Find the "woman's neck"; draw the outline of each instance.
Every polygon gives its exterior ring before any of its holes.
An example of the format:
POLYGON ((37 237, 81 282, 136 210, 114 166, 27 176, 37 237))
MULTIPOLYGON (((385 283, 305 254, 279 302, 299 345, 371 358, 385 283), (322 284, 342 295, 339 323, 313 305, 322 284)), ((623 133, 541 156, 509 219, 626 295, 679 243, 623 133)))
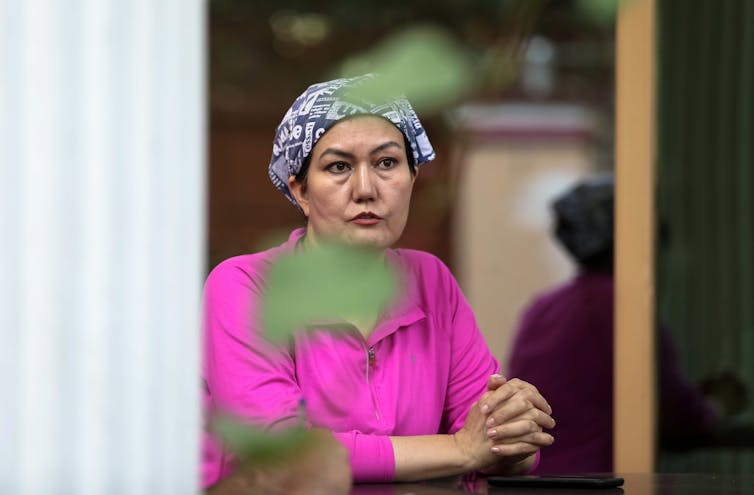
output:
POLYGON ((367 246, 354 245, 341 241, 338 239, 328 239, 323 242, 308 228, 305 234, 300 241, 300 247, 304 250, 315 249, 329 244, 332 245, 338 245, 355 249, 363 253, 373 255, 375 260, 385 260, 385 249, 374 249, 367 246))

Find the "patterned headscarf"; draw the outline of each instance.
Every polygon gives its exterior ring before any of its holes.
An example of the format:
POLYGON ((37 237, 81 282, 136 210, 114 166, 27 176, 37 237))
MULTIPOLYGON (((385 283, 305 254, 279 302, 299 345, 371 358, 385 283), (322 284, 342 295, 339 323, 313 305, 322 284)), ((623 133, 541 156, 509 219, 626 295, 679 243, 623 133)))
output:
POLYGON ((353 90, 366 82, 374 82, 376 77, 373 73, 352 78, 338 79, 312 85, 300 96, 294 102, 283 118, 276 131, 268 173, 272 182, 295 206, 300 207, 289 190, 287 182, 289 177, 297 174, 316 143, 326 131, 341 119, 356 115, 374 115, 383 117, 393 123, 403 134, 410 145, 415 167, 435 159, 435 154, 424 129, 418 117, 405 96, 397 96, 381 101, 369 101, 353 90))

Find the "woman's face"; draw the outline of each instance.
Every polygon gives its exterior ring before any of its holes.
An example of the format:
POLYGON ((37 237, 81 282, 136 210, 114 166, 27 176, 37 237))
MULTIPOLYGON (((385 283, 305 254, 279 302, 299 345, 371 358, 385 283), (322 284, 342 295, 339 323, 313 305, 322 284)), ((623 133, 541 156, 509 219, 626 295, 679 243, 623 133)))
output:
POLYGON ((329 129, 313 147, 306 184, 295 181, 294 177, 289 178, 289 187, 308 219, 307 236, 310 241, 316 242, 322 239, 335 239, 349 244, 385 250, 399 238, 406 224, 414 178, 409 169, 403 135, 393 124, 380 117, 364 116, 341 121, 329 129))

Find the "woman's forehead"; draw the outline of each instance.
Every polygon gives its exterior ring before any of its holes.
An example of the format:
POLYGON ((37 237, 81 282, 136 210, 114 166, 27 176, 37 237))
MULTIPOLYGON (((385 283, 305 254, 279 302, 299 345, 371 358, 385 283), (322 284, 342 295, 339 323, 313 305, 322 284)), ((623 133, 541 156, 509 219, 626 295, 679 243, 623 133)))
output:
POLYGON ((379 116, 367 115, 363 115, 339 121, 324 133, 314 146, 314 151, 335 145, 340 146, 360 146, 381 145, 388 141, 393 141, 399 144, 400 148, 404 149, 404 137, 401 131, 389 121, 379 116))

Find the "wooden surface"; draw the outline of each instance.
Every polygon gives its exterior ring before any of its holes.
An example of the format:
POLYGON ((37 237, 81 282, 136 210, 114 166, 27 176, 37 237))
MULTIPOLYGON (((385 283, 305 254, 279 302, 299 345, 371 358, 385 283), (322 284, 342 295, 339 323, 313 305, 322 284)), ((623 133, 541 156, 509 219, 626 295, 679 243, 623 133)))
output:
POLYGON ((669 474, 636 473, 616 474, 626 480, 621 488, 598 489, 520 488, 488 486, 486 480, 481 478, 473 482, 463 482, 457 478, 431 481, 422 483, 365 485, 355 485, 351 492, 352 495, 447 495, 465 493, 471 493, 493 495, 497 494, 514 495, 534 495, 538 494, 557 495, 611 494, 646 495, 678 494, 689 495, 735 495, 754 494, 754 475, 669 474))

